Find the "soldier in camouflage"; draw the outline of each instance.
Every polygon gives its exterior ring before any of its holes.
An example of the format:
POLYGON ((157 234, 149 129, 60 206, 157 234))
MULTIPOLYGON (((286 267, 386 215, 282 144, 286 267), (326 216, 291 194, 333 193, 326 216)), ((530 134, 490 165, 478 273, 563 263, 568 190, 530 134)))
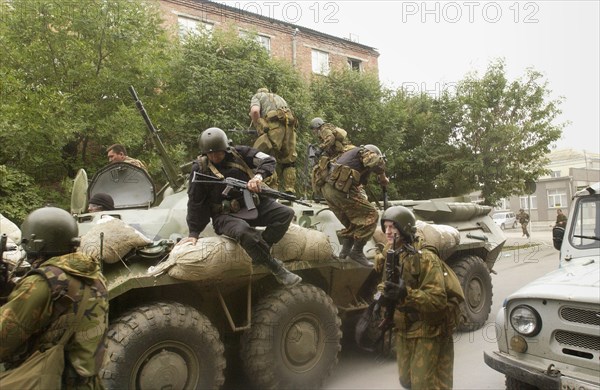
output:
POLYGON ((373 145, 365 145, 347 151, 328 164, 328 171, 326 180, 320 190, 331 210, 345 227, 339 233, 342 248, 339 255, 340 258, 348 257, 364 266, 373 266, 362 251, 364 247, 375 231, 379 216, 377 210, 369 201, 363 186, 367 184, 371 172, 377 173, 380 186, 386 186, 390 183, 385 173, 385 161, 380 149, 373 145))
POLYGON ((322 152, 322 156, 326 156, 331 159, 336 157, 345 152, 355 147, 348 139, 347 132, 343 129, 338 127, 333 124, 324 122, 323 118, 316 117, 310 121, 310 127, 317 136, 319 140, 319 148, 322 152))
POLYGON ((450 280, 446 275, 453 271, 444 265, 432 247, 424 245, 421 237, 416 236, 416 221, 412 211, 402 206, 395 206, 387 209, 382 216, 381 225, 388 242, 384 250, 395 248, 400 271, 398 283, 386 280, 381 287, 384 298, 397 303, 394 317, 397 360, 400 384, 405 388, 416 389, 451 389, 453 385, 454 346, 452 336, 460 317, 459 303, 465 301, 460 284, 455 276, 450 280))
POLYGON ((147 168, 143 162, 137 159, 131 157, 127 155, 127 151, 124 145, 119 144, 115 144, 107 148, 106 152, 110 163, 122 162, 127 163, 142 169, 147 172, 147 168))
MULTIPOLYGON (((46 349, 57 344, 66 330, 73 326, 73 334, 65 346, 65 365, 62 388, 73 389, 98 389, 103 388, 98 375, 106 348, 105 340, 108 324, 108 297, 105 280, 101 272, 99 263, 87 256, 73 251, 77 243, 78 227, 72 216, 64 210, 52 207, 45 207, 29 213, 22 226, 22 245, 35 268, 20 280, 8 298, 8 302, 0 308, 0 361, 9 370, 16 368, 37 350, 46 349), (73 318, 81 304, 86 305, 85 313, 79 323, 73 323, 73 318), (89 300, 81 302, 85 290, 89 291, 89 300)), ((3 373, 0 376, 1 387, 3 373)))
POLYGON ((298 125, 298 121, 284 99, 275 93, 271 93, 265 88, 260 88, 251 99, 249 114, 259 136, 252 147, 275 158, 277 163, 277 172, 264 183, 279 190, 278 176, 283 177, 283 191, 295 195, 296 173, 295 163, 297 158, 296 143, 296 129, 298 125))

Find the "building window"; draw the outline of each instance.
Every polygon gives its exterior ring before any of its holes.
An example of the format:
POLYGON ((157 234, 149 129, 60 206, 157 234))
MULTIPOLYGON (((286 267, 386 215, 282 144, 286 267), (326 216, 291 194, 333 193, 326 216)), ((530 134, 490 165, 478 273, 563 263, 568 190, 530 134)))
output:
POLYGON ((547 189, 548 202, 549 208, 558 208, 567 206, 567 197, 564 189, 547 189))
POLYGON ((505 198, 501 198, 497 203, 495 208, 498 210, 509 210, 510 208, 510 204, 509 199, 505 198))
POLYGON ((356 59, 348 58, 348 67, 352 70, 359 72, 362 70, 362 61, 356 59))
POLYGON ((559 171, 553 171, 550 173, 550 177, 555 178, 557 178, 561 177, 561 172, 559 171))
POLYGON ((268 53, 272 52, 271 51, 271 39, 269 36, 258 34, 259 35, 252 34, 246 31, 242 30, 239 31, 239 36, 244 39, 249 39, 254 36, 256 36, 256 40, 261 46, 265 48, 268 53))
POLYGON ((182 16, 178 16, 178 22, 177 20, 179 37, 183 39, 184 38, 190 35, 206 34, 210 36, 212 33, 214 26, 212 23, 204 22, 200 20, 182 16))
POLYGON ((520 208, 527 210, 529 209, 528 199, 530 198, 531 200, 531 209, 537 209, 537 197, 534 195, 529 196, 520 196, 519 200, 520 202, 520 208))
POLYGON ((312 49, 312 69, 313 73, 324 75, 328 75, 330 70, 329 63, 329 53, 312 49))

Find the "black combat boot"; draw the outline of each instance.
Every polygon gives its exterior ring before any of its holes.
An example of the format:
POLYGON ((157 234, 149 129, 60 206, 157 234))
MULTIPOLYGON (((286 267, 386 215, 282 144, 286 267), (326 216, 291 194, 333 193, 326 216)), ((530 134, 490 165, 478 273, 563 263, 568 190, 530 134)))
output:
POLYGON ((342 237, 341 236, 340 241, 342 244, 342 248, 338 256, 342 260, 346 258, 349 254, 354 244, 354 239, 351 237, 342 237))
POLYGON ((269 269, 272 273, 277 281, 281 284, 288 287, 292 287, 296 285, 302 281, 302 278, 286 269, 281 261, 272 257, 270 257, 265 264, 269 269))
POLYGON ((355 241, 351 251, 350 250, 349 256, 351 259, 366 267, 372 267, 373 263, 368 260, 363 252, 363 249, 366 244, 367 240, 358 240, 360 241, 355 241))

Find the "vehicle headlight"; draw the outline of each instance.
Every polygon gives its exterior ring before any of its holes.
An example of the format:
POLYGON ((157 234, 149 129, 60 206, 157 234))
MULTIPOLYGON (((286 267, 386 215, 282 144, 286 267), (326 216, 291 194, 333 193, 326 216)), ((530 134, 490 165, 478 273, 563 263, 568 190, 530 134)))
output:
POLYGON ((532 307, 525 305, 518 305, 510 312, 510 323, 515 331, 525 336, 535 336, 540 332, 542 324, 540 316, 532 307))

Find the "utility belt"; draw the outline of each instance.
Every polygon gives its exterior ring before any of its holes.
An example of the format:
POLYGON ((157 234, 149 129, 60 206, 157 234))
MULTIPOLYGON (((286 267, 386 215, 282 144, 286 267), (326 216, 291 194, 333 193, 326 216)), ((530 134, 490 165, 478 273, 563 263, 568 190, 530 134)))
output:
MULTIPOLYGON (((233 199, 225 199, 220 203, 211 203, 210 208, 212 214, 234 214, 242 210, 245 206, 243 198, 237 198, 233 199)), ((260 204, 260 198, 258 194, 252 192, 252 199, 256 207, 260 204)))
POLYGON ((353 185, 359 185, 360 181, 360 172, 345 165, 334 163, 330 163, 329 168, 329 173, 327 177, 326 181, 333 186, 338 190, 348 194, 353 185))
POLYGON ((265 132, 273 128, 277 128, 280 124, 287 127, 291 127, 295 128, 297 125, 297 120, 290 109, 286 107, 282 107, 275 110, 271 110, 265 114, 264 119, 267 125, 268 126, 263 126, 265 132))

